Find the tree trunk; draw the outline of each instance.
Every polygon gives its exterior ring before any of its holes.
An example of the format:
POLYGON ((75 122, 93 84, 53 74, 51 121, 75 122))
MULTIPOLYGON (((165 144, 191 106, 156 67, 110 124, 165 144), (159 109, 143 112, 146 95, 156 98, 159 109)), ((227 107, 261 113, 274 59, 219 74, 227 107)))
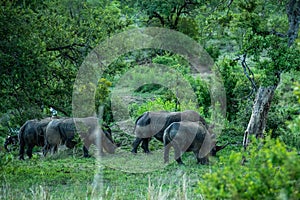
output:
MULTIPOLYGON (((270 86, 268 87, 260 87, 257 93, 253 108, 251 117, 244 135, 243 144, 244 148, 246 148, 249 142, 249 135, 255 135, 256 138, 261 137, 262 139, 264 130, 265 130, 268 112, 270 107, 273 96, 277 86, 270 86)), ((286 8, 289 26, 289 29, 287 33, 288 41, 288 46, 291 46, 295 41, 298 36, 299 27, 300 21, 300 0, 289 0, 286 8)))
POLYGON ((288 45, 291 46, 297 38, 298 37, 298 33, 300 20, 300 0, 290 0, 288 4, 287 5, 287 13, 289 24, 289 29, 287 33, 288 39, 288 45))
POLYGON ((255 135, 256 138, 263 138, 263 134, 266 126, 267 117, 268 113, 274 93, 276 89, 276 86, 270 86, 266 87, 260 87, 257 93, 252 110, 252 114, 246 130, 244 135, 243 144, 244 148, 246 148, 249 142, 249 135, 255 135))

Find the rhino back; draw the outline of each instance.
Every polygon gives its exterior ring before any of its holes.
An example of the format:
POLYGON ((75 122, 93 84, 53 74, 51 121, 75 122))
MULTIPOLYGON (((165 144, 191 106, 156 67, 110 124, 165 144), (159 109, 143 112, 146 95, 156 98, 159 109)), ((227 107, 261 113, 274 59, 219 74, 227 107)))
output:
POLYGON ((63 120, 58 123, 58 127, 62 137, 65 139, 70 138, 68 139, 73 138, 74 138, 76 132, 76 128, 73 118, 68 118, 63 120))
POLYGON ((136 125, 141 126, 146 126, 150 124, 151 123, 151 119, 149 115, 149 112, 146 112, 144 113, 140 116, 138 117, 135 123, 136 125))
POLYGON ((164 111, 160 111, 158 112, 147 112, 140 116, 136 122, 135 131, 134 129, 135 135, 139 138, 149 138, 153 136, 162 141, 163 133, 164 129, 167 127, 166 124, 167 118, 169 114, 169 112, 164 111))
MULTIPOLYGON (((172 123, 166 130, 164 134, 169 136, 169 139, 178 145, 182 151, 194 151, 199 150, 202 144, 205 137, 205 132, 203 131, 204 129, 202 124, 202 126, 197 122, 182 121, 180 122, 176 122, 172 123)), ((165 138, 167 138, 166 135, 165 138)))

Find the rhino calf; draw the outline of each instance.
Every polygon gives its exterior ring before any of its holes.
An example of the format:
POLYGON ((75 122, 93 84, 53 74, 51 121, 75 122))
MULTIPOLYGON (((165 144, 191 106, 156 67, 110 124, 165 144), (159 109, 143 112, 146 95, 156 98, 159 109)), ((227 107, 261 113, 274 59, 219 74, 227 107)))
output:
POLYGON ((215 135, 210 133, 210 132, 206 126, 198 122, 183 121, 179 122, 175 122, 170 125, 165 129, 163 137, 164 147, 164 161, 165 163, 169 162, 169 152, 171 147, 174 147, 175 159, 179 164, 183 164, 181 157, 184 152, 188 152, 192 151, 195 155, 198 163, 203 164, 207 164, 209 155, 216 155, 217 151, 222 149, 227 145, 221 146, 216 146, 215 135))

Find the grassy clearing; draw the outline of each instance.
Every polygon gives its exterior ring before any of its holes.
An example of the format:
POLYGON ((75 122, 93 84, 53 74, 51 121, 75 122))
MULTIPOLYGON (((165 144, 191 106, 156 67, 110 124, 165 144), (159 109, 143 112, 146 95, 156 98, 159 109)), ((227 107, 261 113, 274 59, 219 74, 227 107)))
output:
MULTIPOLYGON (((94 157, 88 158, 83 158, 79 150, 73 154, 71 150, 66 150, 54 155, 44 158, 37 154, 31 160, 19 161, 15 152, 11 155, 2 153, 2 159, 9 157, 11 158, 9 162, 1 167, 0 182, 1 180, 0 193, 0 199, 97 199, 101 198, 106 199, 182 199, 201 198, 201 195, 194 193, 198 182, 202 179, 203 174, 211 170, 210 166, 197 165, 193 154, 184 154, 183 159, 185 166, 179 166, 174 162, 167 165, 157 165, 161 168, 146 170, 147 166, 150 168, 157 166, 154 159, 160 158, 155 154, 160 152, 154 152, 153 155, 147 156, 141 153, 135 156, 129 153, 123 152, 119 152, 114 156, 106 156, 100 160, 94 157)), ((228 150, 223 152, 228 154, 228 150)))

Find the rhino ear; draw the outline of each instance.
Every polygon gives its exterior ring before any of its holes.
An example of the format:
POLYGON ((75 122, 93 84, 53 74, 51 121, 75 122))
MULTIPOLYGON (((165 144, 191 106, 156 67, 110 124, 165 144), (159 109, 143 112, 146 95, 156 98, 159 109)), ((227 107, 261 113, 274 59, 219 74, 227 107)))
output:
POLYGON ((225 143, 227 144, 220 146, 216 145, 216 152, 217 152, 223 149, 228 145, 229 145, 229 143, 225 143))

